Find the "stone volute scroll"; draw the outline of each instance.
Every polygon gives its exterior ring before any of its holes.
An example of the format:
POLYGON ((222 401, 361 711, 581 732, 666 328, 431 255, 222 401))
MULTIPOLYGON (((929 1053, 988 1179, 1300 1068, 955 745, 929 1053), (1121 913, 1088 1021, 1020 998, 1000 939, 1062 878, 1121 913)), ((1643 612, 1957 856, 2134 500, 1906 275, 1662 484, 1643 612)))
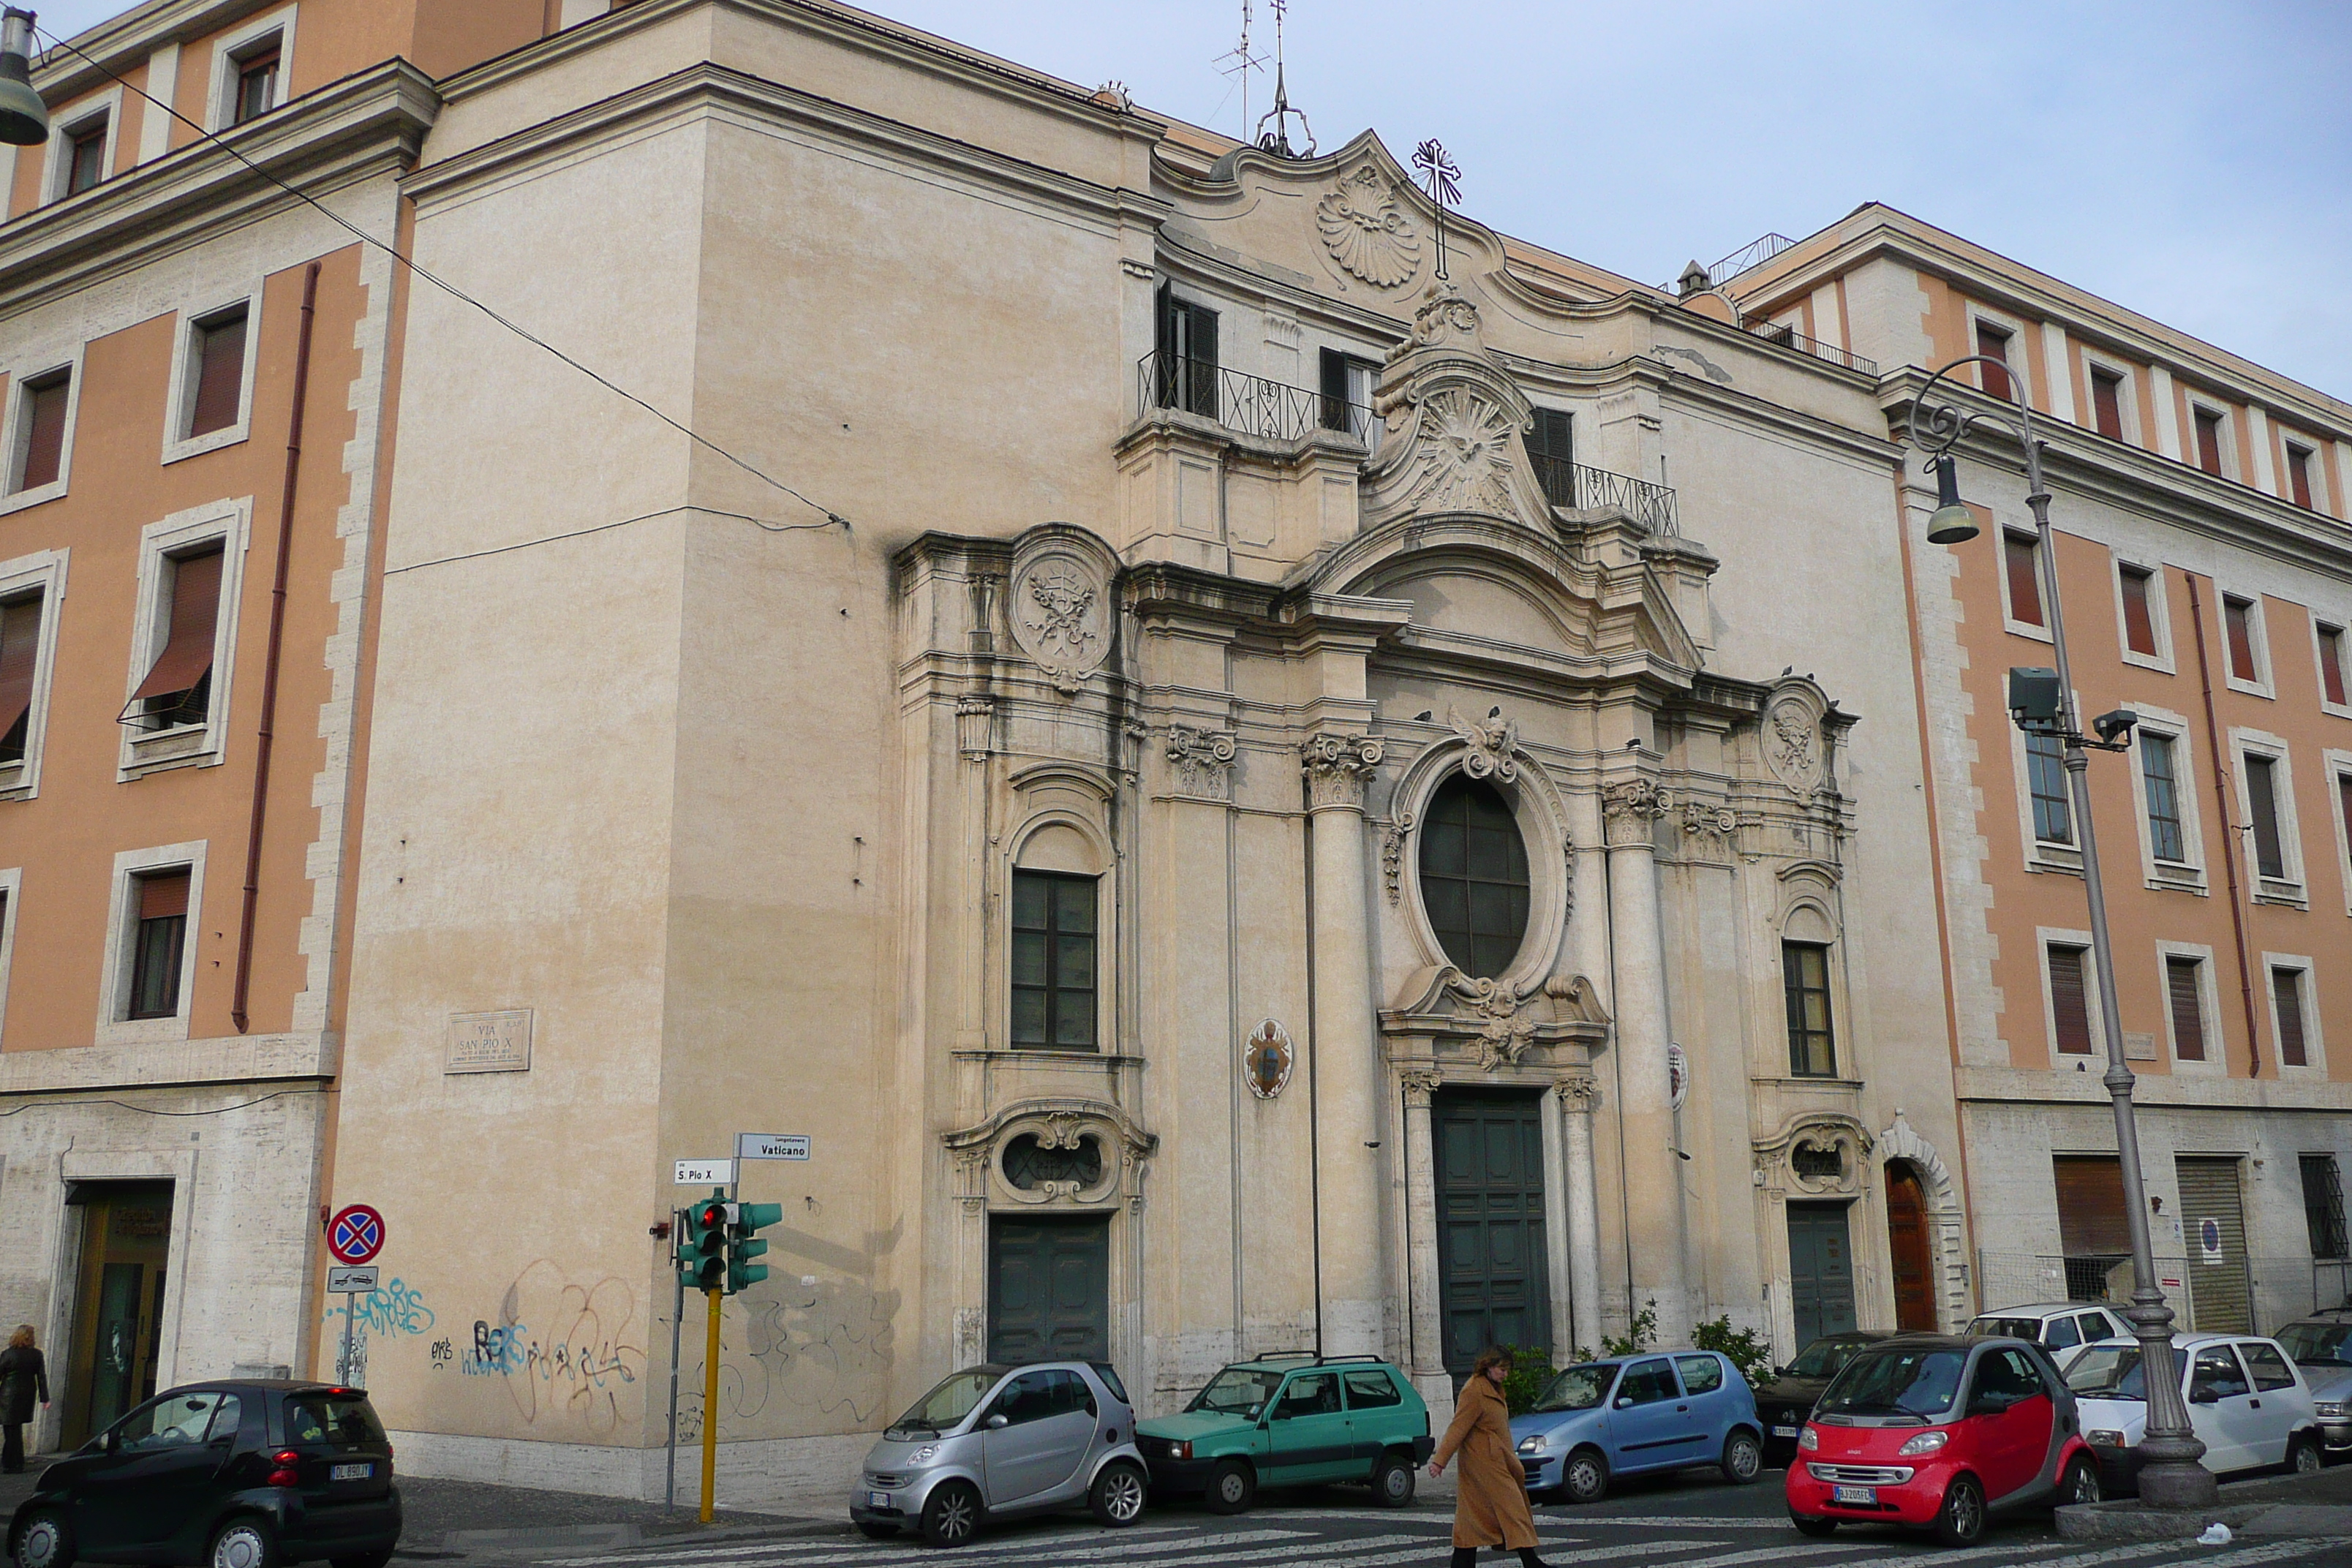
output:
POLYGON ((1755 1165, 1766 1188, 1808 1195, 1851 1195, 1861 1192, 1875 1138, 1859 1119, 1843 1112, 1801 1111, 1788 1118, 1771 1136, 1752 1141, 1755 1165))
POLYGON ((1025 532, 1016 549, 1005 610, 1014 642, 1060 693, 1071 696, 1103 663, 1110 652, 1112 624, 1110 585, 1115 559, 1101 542, 1084 531, 1067 525, 1050 524, 1025 532))
POLYGON ((956 1176, 958 1198, 968 1211, 995 1206, 1141 1206, 1145 1168, 1159 1141, 1120 1106, 1074 1096, 1024 1100, 1005 1105, 977 1124, 940 1134, 956 1176))
POLYGON ((1653 779, 1638 777, 1612 782, 1601 789, 1606 839, 1612 847, 1649 841, 1653 824, 1668 814, 1672 805, 1670 795, 1653 779))
POLYGON ((1231 774, 1237 752, 1237 738, 1234 731, 1171 724, 1167 734, 1166 753, 1175 775, 1179 794, 1213 800, 1230 799, 1231 774))
POLYGON ((1523 435, 1532 425, 1532 409, 1509 374, 1484 345, 1477 306, 1448 282, 1430 285, 1417 310, 1411 338, 1390 355, 1373 406, 1386 426, 1380 450, 1366 469, 1360 493, 1362 525, 1368 531, 1398 517, 1461 511, 1499 517, 1550 532, 1553 516, 1524 448, 1523 435))
POLYGON ((1384 756, 1383 743, 1376 738, 1325 732, 1302 742, 1302 767, 1308 784, 1310 809, 1339 808, 1362 809, 1368 780, 1384 756))

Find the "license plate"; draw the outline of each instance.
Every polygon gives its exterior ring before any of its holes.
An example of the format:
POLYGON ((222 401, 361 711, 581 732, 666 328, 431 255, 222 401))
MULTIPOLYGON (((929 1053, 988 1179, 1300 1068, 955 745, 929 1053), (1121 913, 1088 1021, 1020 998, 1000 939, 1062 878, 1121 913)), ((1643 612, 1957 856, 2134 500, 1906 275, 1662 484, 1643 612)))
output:
POLYGON ((1876 1488, 1868 1486, 1838 1485, 1834 1489, 1834 1501, 1844 1504, 1874 1506, 1877 1501, 1876 1488))
POLYGON ((1795 1438, 1801 1435, 1798 1427, 1784 1426, 1776 1426, 1771 1428, 1772 1436, 1779 1437, 1795 1438))
POLYGON ((890 1507, 890 1495, 886 1492, 873 1491, 868 1494, 869 1506, 879 1510, 890 1507))
POLYGON ((337 1464, 331 1468, 330 1477, 331 1480, 338 1481, 364 1479, 372 1477, 373 1466, 368 1463, 337 1464))

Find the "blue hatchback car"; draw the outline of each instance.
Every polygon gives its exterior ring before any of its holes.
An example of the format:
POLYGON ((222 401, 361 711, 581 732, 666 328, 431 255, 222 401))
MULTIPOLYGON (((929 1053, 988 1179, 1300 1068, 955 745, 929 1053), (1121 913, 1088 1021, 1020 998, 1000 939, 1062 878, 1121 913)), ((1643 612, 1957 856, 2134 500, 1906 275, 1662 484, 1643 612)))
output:
POLYGON ((1577 1364, 1558 1373, 1528 1412, 1512 1418, 1511 1429, 1529 1491, 1588 1504, 1604 1497, 1613 1477, 1717 1465, 1735 1484, 1753 1483, 1764 1468, 1760 1431, 1753 1394, 1737 1367, 1726 1357, 1708 1351, 1685 1350, 1577 1364))

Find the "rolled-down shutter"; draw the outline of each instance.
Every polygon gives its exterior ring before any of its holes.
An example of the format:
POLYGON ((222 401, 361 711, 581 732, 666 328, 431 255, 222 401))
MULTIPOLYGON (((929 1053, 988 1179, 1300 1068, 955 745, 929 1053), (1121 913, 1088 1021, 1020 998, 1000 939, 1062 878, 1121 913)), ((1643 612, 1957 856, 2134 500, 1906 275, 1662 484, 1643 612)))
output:
POLYGON ((174 562, 170 628, 166 645, 133 695, 133 701, 192 690, 211 669, 222 580, 223 552, 216 550, 174 562))
POLYGON ((2076 947, 2052 945, 2047 952, 2053 1023, 2058 1050, 2064 1055, 2089 1055, 2094 1050, 2088 1013, 2085 972, 2086 951, 2076 947))
POLYGON ((2056 1190, 2062 1249, 2066 1256, 2076 1258, 2119 1257, 2129 1255, 2130 1244, 2119 1158, 2112 1155, 2072 1156, 2053 1156, 2053 1173, 2056 1190))
POLYGON ((0 607, 0 742, 9 737, 27 713, 32 697, 43 600, 37 595, 0 607))
POLYGON ((2188 1258, 2194 1329, 2200 1331, 2245 1332, 2252 1330, 2250 1285, 2240 1176, 2240 1160, 2235 1157, 2180 1157, 2175 1161, 2188 1258))

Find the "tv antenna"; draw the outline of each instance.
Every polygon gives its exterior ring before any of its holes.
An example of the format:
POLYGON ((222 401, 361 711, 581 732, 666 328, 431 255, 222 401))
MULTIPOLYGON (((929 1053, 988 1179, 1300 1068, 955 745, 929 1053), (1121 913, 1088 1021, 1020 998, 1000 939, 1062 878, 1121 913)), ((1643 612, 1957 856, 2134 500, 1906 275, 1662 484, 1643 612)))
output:
MULTIPOLYGON (((1237 79, 1242 96, 1242 122, 1245 130, 1250 124, 1248 114, 1248 79, 1252 70, 1263 71, 1265 57, 1252 54, 1251 38, 1254 18, 1254 0, 1243 0, 1241 35, 1236 47, 1213 61, 1223 74, 1237 79)), ((1278 14, 1284 0, 1275 0, 1278 14)))
POLYGON ((1284 70, 1284 26, 1288 0, 1269 0, 1276 18, 1276 82, 1274 108, 1256 123, 1255 141, 1262 149, 1284 157, 1313 157, 1317 147, 1305 114, 1288 104, 1284 70), (1287 122, 1290 118, 1297 118, 1305 144, 1303 152, 1293 149, 1288 134, 1287 122), (1265 127, 1270 121, 1274 127, 1270 132, 1265 127))

